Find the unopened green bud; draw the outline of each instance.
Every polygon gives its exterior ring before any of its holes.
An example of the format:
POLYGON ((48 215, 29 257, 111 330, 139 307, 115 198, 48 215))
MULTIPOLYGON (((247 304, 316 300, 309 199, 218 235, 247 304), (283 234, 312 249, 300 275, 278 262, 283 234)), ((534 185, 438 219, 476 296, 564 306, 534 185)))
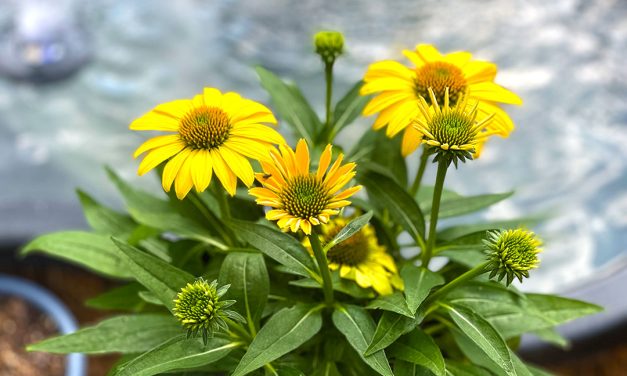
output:
POLYGON ((173 314, 187 330, 188 337, 196 336, 202 334, 205 345, 209 337, 212 337, 214 332, 228 330, 228 326, 224 318, 245 322, 242 316, 235 312, 225 309, 235 303, 235 300, 222 300, 220 299, 227 291, 230 285, 226 285, 218 288, 218 284, 215 280, 210 283, 201 278, 183 287, 174 300, 173 314))
POLYGON ((533 232, 520 229, 513 230, 496 231, 488 233, 488 238, 484 241, 490 262, 487 269, 491 271, 490 278, 496 277, 499 281, 506 277, 506 284, 510 285, 515 276, 521 283, 523 277, 529 278, 529 270, 537 267, 539 263, 537 255, 541 250, 540 247, 541 243, 533 232))
POLYGON ((342 33, 335 31, 322 31, 315 34, 314 38, 315 52, 320 55, 323 61, 327 64, 331 64, 343 53, 344 39, 342 33))

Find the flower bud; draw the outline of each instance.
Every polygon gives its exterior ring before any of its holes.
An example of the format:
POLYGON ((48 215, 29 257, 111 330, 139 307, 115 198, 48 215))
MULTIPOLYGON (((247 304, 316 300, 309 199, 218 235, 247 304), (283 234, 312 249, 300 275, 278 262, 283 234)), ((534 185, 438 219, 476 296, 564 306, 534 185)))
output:
POLYGON ((245 322, 242 316, 233 311, 224 309, 235 303, 235 300, 219 300, 227 291, 230 285, 226 285, 219 288, 216 280, 210 283, 201 278, 183 287, 174 300, 173 314, 188 331, 188 337, 197 336, 200 332, 206 345, 208 337, 212 337, 214 332, 222 330, 228 330, 228 325, 224 319, 227 318, 245 322))
POLYGON ((344 39, 342 33, 335 31, 322 31, 315 34, 314 38, 315 52, 320 55, 323 61, 327 64, 331 64, 343 53, 344 39))
POLYGON ((492 278, 496 276, 499 281, 506 277, 506 284, 510 285, 515 276, 521 283, 523 277, 529 278, 529 270, 538 267, 539 261, 537 254, 541 251, 540 247, 541 243, 537 238, 533 232, 520 229, 513 230, 493 231, 488 234, 488 238, 484 241, 489 259, 490 263, 486 269, 491 270, 489 277, 492 278))

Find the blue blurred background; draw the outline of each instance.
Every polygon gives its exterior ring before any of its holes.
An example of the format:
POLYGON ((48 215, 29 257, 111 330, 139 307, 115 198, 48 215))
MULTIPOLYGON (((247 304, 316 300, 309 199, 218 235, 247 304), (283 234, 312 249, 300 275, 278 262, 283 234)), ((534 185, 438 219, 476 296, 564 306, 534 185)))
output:
MULTIPOLYGON (((322 109, 323 83, 319 59, 312 52, 311 34, 326 27, 343 31, 346 37, 347 53, 336 65, 337 93, 341 93, 362 76, 368 64, 379 59, 402 59, 401 51, 418 43, 433 43, 442 51, 469 50, 478 58, 496 62, 499 67, 497 82, 520 94, 525 106, 508 108, 518 127, 509 139, 491 139, 482 157, 449 174, 449 185, 464 195, 515 190, 517 195, 482 214, 489 219, 503 219, 547 213, 550 217, 535 229, 547 240, 542 265, 524 287, 541 291, 563 291, 587 284, 589 279, 621 268, 627 256, 627 75, 624 67, 627 56, 627 2, 610 0, 502 1, 481 0, 450 3, 437 1, 329 1, 143 0, 128 1, 4 0, 0 4, 0 241, 21 241, 44 231, 85 226, 74 191, 77 186, 116 206, 121 204, 100 166, 108 164, 142 185, 157 188, 153 178, 136 178, 131 153, 144 137, 127 130, 130 121, 160 102, 191 96, 207 85, 240 92, 246 96, 268 102, 252 66, 260 64, 302 85, 316 107, 322 109)), ((363 119, 339 135, 338 142, 349 147, 370 125, 371 119, 363 119)), ((409 160, 415 169, 416 155, 409 160)))

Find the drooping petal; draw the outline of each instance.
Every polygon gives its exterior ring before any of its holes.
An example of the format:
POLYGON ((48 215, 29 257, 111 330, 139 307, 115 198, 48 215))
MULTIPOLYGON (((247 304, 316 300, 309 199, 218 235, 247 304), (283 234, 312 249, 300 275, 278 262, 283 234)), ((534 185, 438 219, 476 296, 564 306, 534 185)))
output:
POLYGON ((133 157, 136 158, 143 153, 152 149, 162 147, 171 144, 180 142, 179 135, 165 135, 163 136, 159 136, 149 139, 142 144, 134 153, 133 157))
POLYGON ((211 149, 210 151, 214 169, 214 173, 218 178, 227 192, 232 196, 234 196, 236 191, 237 181, 237 177, 225 162, 222 157, 220 152, 215 149, 211 149))
POLYGON ((141 162, 138 168, 138 174, 143 175, 160 164, 161 163, 171 157, 185 148, 185 143, 178 141, 180 142, 169 144, 159 148, 154 149, 147 153, 141 162))

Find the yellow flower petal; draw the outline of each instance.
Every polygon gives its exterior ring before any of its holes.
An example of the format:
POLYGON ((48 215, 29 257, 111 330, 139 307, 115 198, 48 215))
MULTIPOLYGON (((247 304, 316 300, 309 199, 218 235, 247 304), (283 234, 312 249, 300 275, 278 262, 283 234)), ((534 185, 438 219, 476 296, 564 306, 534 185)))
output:
POLYGON ((174 182, 175 192, 178 199, 181 200, 187 195, 193 186, 193 182, 191 174, 192 167, 192 163, 196 153, 196 151, 191 151, 189 156, 183 163, 180 168, 174 182))
POLYGON ((227 192, 232 196, 234 196, 236 191, 237 181, 237 177, 225 162, 222 157, 220 152, 215 149, 211 149, 210 151, 214 169, 214 173, 218 178, 227 192))
POLYGON ((519 96, 508 90, 492 82, 481 82, 469 86, 469 96, 488 101, 520 105, 522 101, 519 96))
POLYGON ((209 185, 212 177, 213 165, 211 156, 209 151, 205 150, 197 150, 191 162, 192 170, 191 172, 194 185, 197 192, 201 192, 205 190, 209 185))
POLYGON ((422 134, 413 127, 409 126, 405 128, 402 140, 401 149, 401 154, 405 157, 414 152, 420 145, 422 141, 422 134))
POLYGON ((251 166, 249 161, 238 153, 233 151, 226 145, 218 149, 218 153, 222 156, 226 164, 245 185, 249 187, 253 184, 254 180, 254 172, 251 166))
POLYGON ((304 175, 309 174, 309 166, 310 162, 309 155, 309 151, 306 143, 304 139, 300 139, 296 147, 295 158, 296 166, 296 170, 299 174, 304 175))
POLYGON ((154 149, 147 153, 141 162, 138 168, 138 174, 143 175, 149 171, 154 168, 167 159, 171 157, 186 147, 182 142, 180 142, 170 144, 154 149))
POLYGON ((172 185, 182 165, 191 153, 191 149, 185 148, 179 153, 167 162, 167 164, 165 165, 162 177, 162 186, 165 191, 169 192, 172 185))
POLYGON ((177 135, 166 135, 154 137, 144 142, 134 153, 134 158, 136 158, 143 153, 152 149, 162 147, 171 144, 175 143, 179 143, 181 141, 177 135))

